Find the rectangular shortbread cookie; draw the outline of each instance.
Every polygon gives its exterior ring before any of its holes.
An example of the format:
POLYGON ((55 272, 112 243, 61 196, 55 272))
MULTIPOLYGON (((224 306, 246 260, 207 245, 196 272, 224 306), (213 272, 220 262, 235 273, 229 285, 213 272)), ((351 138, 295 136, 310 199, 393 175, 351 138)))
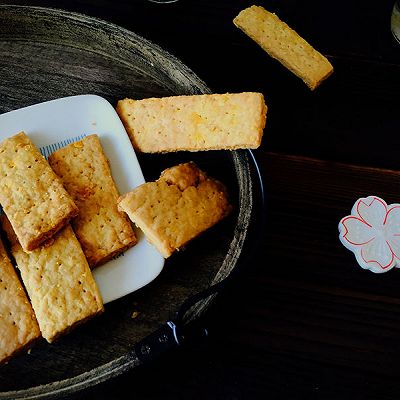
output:
POLYGON ((29 251, 34 249, 67 224, 70 219, 78 213, 78 209, 58 178, 45 159, 24 132, 20 133, 4 140, 0 145, 0 203, 12 226, 24 250, 29 251))
POLYGON ((137 240, 131 223, 125 214, 117 210, 117 201, 119 193, 113 179, 108 161, 103 151, 101 143, 97 135, 90 135, 55 152, 49 158, 50 165, 63 182, 64 186, 78 207, 79 215, 72 220, 72 226, 85 254, 91 268, 101 264, 136 244, 137 240))
POLYGON ((118 102, 116 109, 126 129, 135 150, 148 153, 169 152, 182 150, 191 151, 226 149, 255 148, 260 146, 266 121, 267 106, 261 93, 248 92, 244 93, 210 94, 186 96, 176 96, 160 98, 151 98, 139 100, 125 99, 118 102))
POLYGON ((118 204, 119 209, 126 212, 132 221, 144 232, 148 241, 154 245, 166 259, 176 250, 180 248, 228 215, 232 208, 228 200, 225 187, 218 181, 208 177, 192 162, 176 165, 165 170, 157 181, 143 184, 139 186, 132 191, 120 197, 118 204))
POLYGON ((102 312, 104 308, 101 296, 81 247, 70 225, 68 225, 56 234, 43 246, 28 253, 23 251, 7 219, 3 215, 1 221, 11 244, 11 251, 15 259, 34 311, 43 337, 50 343, 61 335, 66 333, 77 325, 102 312))
POLYGON ((35 340, 41 337, 41 334, 33 310, 17 274, 9 258, 1 240, 0 241, 0 363, 5 362, 17 353, 31 346, 35 340))
POLYGON ((333 72, 333 67, 327 59, 285 23, 279 19, 277 15, 266 10, 260 6, 252 6, 241 11, 233 20, 234 24, 258 44, 272 57, 276 59, 280 62, 288 69, 301 79, 313 90, 333 72))

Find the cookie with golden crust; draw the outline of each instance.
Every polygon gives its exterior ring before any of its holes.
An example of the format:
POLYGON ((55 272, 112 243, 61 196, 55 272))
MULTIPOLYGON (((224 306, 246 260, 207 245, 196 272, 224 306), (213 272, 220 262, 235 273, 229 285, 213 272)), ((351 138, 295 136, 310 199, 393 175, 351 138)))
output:
POLYGON ((118 102, 116 109, 136 151, 148 153, 160 153, 180 151, 199 151, 210 150, 256 148, 260 146, 266 121, 267 107, 262 94, 253 92, 240 93, 210 94, 141 99, 143 100, 124 99, 118 102))
POLYGON ((118 199, 118 208, 127 213, 130 219, 143 231, 149 242, 153 244, 164 257, 168 258, 176 250, 181 248, 196 237, 214 225, 229 214, 232 208, 229 202, 226 190, 223 184, 216 180, 209 177, 192 162, 188 162, 166 169, 157 181, 143 184, 118 199))
POLYGON ((2 215, 1 220, 3 229, 6 233, 11 245, 11 251, 21 275, 22 280, 28 294, 43 337, 50 343, 60 336, 68 332, 73 328, 100 313, 104 310, 101 295, 80 245, 70 225, 60 231, 44 245, 30 252, 24 252, 8 220, 2 215))
POLYGON ((119 193, 113 178, 108 160, 103 150, 99 137, 95 135, 90 135, 79 141, 58 150, 49 156, 49 163, 61 180, 64 186, 75 202, 79 210, 79 214, 71 223, 91 268, 97 267, 136 244, 137 240, 132 225, 125 213, 120 212, 117 208, 117 201, 119 193))
POLYGON ((323 81, 333 73, 333 67, 326 57, 321 54, 296 32, 292 29, 275 14, 268 11, 262 7, 253 5, 241 11, 233 20, 234 24, 252 39, 269 54, 306 83, 309 88, 313 91, 323 81))
POLYGON ((1 240, 0 241, 0 363, 5 362, 18 353, 29 348, 41 335, 37 321, 31 305, 17 274, 10 260, 1 240))
POLYGON ((24 132, 20 133, 4 140, 0 145, 0 203, 14 230, 22 247, 26 251, 30 251, 38 247, 45 241, 66 225, 70 219, 78 214, 77 207, 46 160, 24 132))

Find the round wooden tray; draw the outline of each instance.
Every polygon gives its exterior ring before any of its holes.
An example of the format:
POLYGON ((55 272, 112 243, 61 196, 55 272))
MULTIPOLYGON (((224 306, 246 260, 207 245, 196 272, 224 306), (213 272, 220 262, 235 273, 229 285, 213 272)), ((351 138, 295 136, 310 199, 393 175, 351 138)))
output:
MULTIPOLYGON (((251 151, 215 151, 193 153, 185 152, 157 155, 137 155, 146 180, 157 179, 162 170, 177 163, 192 160, 211 176, 225 182, 235 211, 227 218, 168 259, 160 276, 150 284, 138 291, 106 305, 104 314, 79 327, 50 346, 44 340, 34 346, 29 354, 20 354, 7 364, 0 367, 0 398, 44 398, 61 396, 103 381, 141 363, 134 350, 135 345, 174 317, 185 300, 227 277, 232 271, 249 261, 254 235, 263 205, 263 189, 251 151), (133 312, 138 312, 137 318, 132 318, 133 312)), ((125 29, 94 18, 63 11, 36 7, 0 6, 0 113, 60 97, 81 94, 98 94, 115 105, 118 99, 129 97, 134 99, 182 94, 210 93, 206 84, 176 58, 147 40, 125 29)), ((186 319, 200 318, 212 301, 212 296, 198 302, 187 312, 186 319)))

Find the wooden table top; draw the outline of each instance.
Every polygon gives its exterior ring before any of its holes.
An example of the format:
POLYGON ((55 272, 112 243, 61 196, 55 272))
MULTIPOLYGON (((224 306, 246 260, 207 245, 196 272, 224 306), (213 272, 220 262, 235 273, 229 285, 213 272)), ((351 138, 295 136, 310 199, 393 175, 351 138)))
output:
POLYGON ((338 238, 338 221, 347 215, 357 198, 372 195, 381 196, 388 204, 400 202, 400 48, 390 32, 390 18, 394 0, 351 2, 340 0, 333 2, 285 0, 264 0, 257 3, 274 12, 328 58, 335 68, 334 73, 314 91, 310 91, 303 82, 270 57, 233 25, 232 18, 254 1, 205 0, 199 1, 183 0, 170 4, 156 4, 146 0, 128 1, 7 1, 0 4, 25 4, 55 7, 87 14, 122 26, 154 42, 177 57, 197 74, 215 93, 257 91, 264 94, 268 107, 267 122, 261 147, 254 151, 265 185, 267 214, 258 256, 218 298, 202 321, 209 331, 209 339, 194 344, 70 398, 77 399, 348 399, 399 399, 400 393, 400 271, 395 269, 380 275, 361 269, 352 253, 343 247, 338 238))

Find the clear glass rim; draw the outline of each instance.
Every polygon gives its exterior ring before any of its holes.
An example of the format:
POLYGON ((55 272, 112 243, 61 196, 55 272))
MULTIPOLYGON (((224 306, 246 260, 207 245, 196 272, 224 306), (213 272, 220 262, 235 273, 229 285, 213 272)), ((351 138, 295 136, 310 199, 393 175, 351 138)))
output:
POLYGON ((180 0, 147 0, 150 2, 159 4, 163 4, 174 3, 180 0))

